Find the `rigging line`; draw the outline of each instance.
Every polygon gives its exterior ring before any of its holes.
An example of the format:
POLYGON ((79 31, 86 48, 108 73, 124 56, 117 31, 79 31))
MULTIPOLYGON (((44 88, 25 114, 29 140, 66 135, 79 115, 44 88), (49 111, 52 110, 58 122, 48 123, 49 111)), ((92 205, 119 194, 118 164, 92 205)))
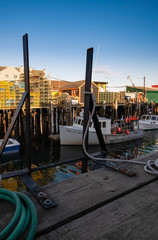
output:
POLYGON ((100 49, 100 44, 98 44, 98 47, 96 57, 94 66, 94 70, 93 70, 95 74, 95 71, 97 63, 99 53, 100 49))

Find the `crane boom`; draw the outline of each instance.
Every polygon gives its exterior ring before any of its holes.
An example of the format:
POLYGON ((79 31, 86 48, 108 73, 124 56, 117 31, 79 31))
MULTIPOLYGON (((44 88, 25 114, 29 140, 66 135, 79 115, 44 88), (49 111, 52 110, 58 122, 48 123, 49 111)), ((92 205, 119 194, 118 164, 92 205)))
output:
POLYGON ((127 79, 129 79, 130 80, 133 86, 137 93, 138 96, 138 91, 134 84, 129 75, 128 74, 127 79))

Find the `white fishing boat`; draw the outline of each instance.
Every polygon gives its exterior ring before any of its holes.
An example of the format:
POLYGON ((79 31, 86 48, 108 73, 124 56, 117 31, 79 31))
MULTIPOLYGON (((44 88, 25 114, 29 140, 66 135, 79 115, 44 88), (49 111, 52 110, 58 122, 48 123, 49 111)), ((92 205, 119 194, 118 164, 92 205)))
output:
POLYGON ((140 120, 138 121, 139 129, 147 130, 151 130, 158 129, 158 115, 147 114, 143 114, 145 115, 142 115, 140 120))
MULTIPOLYGON (((128 123, 122 122, 124 121, 118 121, 114 123, 116 124, 111 125, 111 119, 98 117, 98 119, 101 129, 105 143, 106 144, 111 144, 124 142, 138 139, 142 137, 143 135, 143 130, 134 130, 134 122, 128 123)), ((77 116, 72 126, 59 125, 60 133, 60 144, 63 145, 82 145, 83 129, 83 116, 77 116)), ((99 143, 97 135, 94 126, 93 122, 91 121, 89 125, 89 138, 88 136, 89 142, 88 140, 89 145, 98 145, 99 143)))
MULTIPOLYGON (((8 154, 14 153, 19 151, 20 145, 20 144, 17 140, 10 138, 9 138, 5 147, 3 151, 3 155, 8 154)), ((0 139, 0 146, 1 146, 3 139, 0 139)))

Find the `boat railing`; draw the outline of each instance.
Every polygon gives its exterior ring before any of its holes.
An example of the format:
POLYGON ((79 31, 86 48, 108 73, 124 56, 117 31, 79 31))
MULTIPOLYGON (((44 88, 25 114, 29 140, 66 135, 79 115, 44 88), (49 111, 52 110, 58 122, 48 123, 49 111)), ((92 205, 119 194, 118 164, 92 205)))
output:
POLYGON ((118 134, 119 133, 123 133, 128 131, 131 132, 129 131, 134 131, 134 128, 137 123, 138 120, 127 121, 121 120, 115 120, 112 128, 112 133, 118 134))

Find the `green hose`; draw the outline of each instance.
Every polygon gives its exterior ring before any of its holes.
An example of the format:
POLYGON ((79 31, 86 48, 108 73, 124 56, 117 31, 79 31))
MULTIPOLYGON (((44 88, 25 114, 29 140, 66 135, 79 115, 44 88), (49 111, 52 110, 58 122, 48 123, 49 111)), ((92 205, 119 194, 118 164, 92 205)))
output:
POLYGON ((16 205, 15 213, 10 222, 0 234, 0 240, 6 239, 7 236, 7 240, 15 240, 19 239, 19 237, 23 235, 28 226, 29 225, 30 225, 30 229, 27 236, 26 240, 33 240, 34 238, 37 226, 37 215, 35 207, 32 201, 25 195, 21 193, 15 192, 10 191, 6 189, 0 189, 0 199, 3 199, 9 201, 14 204, 16 205))

